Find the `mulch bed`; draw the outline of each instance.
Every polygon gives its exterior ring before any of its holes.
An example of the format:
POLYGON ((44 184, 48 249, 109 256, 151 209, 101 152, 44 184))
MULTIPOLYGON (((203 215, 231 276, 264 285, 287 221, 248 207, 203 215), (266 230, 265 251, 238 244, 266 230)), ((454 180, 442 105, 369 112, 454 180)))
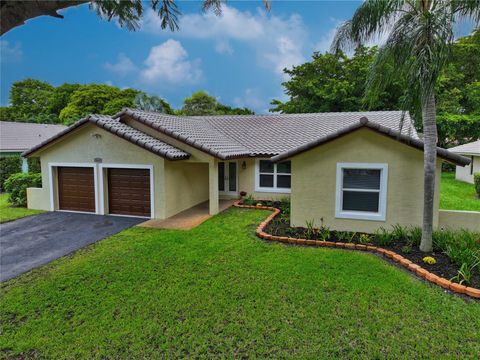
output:
MULTIPOLYGON (((367 244, 381 247, 388 250, 391 250, 434 274, 451 281, 455 283, 454 277, 458 275, 459 266, 451 262, 449 258, 441 252, 433 252, 429 253, 421 252, 417 246, 413 246, 409 247, 409 252, 405 251, 405 247, 409 244, 403 239, 394 240, 390 245, 383 245, 379 244, 374 241, 367 244), (431 265, 424 262, 423 258, 427 256, 435 257, 436 263, 431 265)), ((323 240, 316 236, 306 236, 307 229, 302 227, 290 227, 289 217, 283 214, 267 225, 265 232, 272 235, 306 239, 311 240, 323 240)), ((480 288, 480 276, 478 272, 473 275, 471 283, 466 286, 480 288)), ((345 239, 337 239, 337 231, 331 230, 330 236, 327 240, 333 242, 346 242, 345 239)), ((281 208, 281 203, 274 201, 258 201, 267 206, 281 208)), ((359 238, 362 233, 357 233, 350 242, 356 244, 360 244, 359 238)))

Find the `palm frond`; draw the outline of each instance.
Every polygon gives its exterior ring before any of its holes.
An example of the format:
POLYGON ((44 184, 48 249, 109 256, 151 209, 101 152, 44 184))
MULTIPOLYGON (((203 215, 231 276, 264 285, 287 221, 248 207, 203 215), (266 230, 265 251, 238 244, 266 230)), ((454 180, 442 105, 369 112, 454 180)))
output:
POLYGON ((480 0, 453 0, 451 5, 452 7, 452 12, 461 20, 466 19, 470 19, 474 21, 476 28, 480 26, 480 0))
POLYGON ((331 48, 333 53, 340 49, 349 49, 355 46, 362 45, 376 37, 388 32, 395 20, 406 5, 405 0, 366 0, 355 12, 351 20, 341 25, 338 29, 331 48))

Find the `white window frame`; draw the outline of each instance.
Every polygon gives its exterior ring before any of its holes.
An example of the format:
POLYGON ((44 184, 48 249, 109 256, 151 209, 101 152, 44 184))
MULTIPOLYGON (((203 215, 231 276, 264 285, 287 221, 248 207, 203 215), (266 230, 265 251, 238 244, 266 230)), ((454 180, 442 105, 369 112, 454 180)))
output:
MULTIPOLYGON (((336 197, 335 216, 336 218, 364 220, 381 221, 386 221, 387 195, 388 173, 388 164, 384 163, 337 163, 336 180, 336 197), (363 169, 380 170, 380 179, 379 200, 379 212, 352 211, 350 210, 346 211, 342 210, 343 203, 343 169, 363 169)), ((377 190, 359 189, 347 189, 351 191, 369 192, 377 192, 377 190)))
POLYGON ((89 167, 93 168, 94 172, 94 181, 95 203, 95 214, 100 214, 100 200, 98 191, 97 187, 98 171, 96 163, 79 163, 57 162, 48 163, 48 167, 50 194, 50 211, 76 212, 81 213, 85 213, 92 214, 92 212, 87 212, 68 210, 62 210, 58 208, 59 204, 56 204, 55 198, 56 196, 58 201, 58 175, 54 179, 54 168, 63 167, 89 167))
POLYGON ((143 216, 130 215, 114 214, 106 214, 105 205, 105 201, 109 200, 104 196, 106 195, 104 191, 105 186, 105 182, 104 169, 112 168, 125 169, 148 169, 150 176, 150 203, 151 211, 150 218, 155 218, 155 205, 154 201, 155 197, 154 190, 154 171, 153 165, 143 164, 129 164, 107 163, 99 163, 99 198, 101 199, 99 213, 102 215, 107 215, 125 217, 131 217, 142 218, 143 216))
POLYGON ((282 188, 277 188, 277 175, 289 175, 292 179, 292 171, 289 173, 277 173, 277 163, 273 163, 274 167, 274 173, 260 173, 260 160, 272 161, 267 158, 256 159, 255 166, 255 192, 262 192, 281 193, 290 194, 292 189, 282 188), (273 175, 273 187, 260 187, 260 174, 273 175))

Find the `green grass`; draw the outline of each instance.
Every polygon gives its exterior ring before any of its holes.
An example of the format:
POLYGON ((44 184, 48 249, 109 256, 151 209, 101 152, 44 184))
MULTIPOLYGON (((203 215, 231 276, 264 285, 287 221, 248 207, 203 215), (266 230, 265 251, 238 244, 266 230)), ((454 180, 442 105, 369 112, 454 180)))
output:
POLYGON ((9 195, 5 193, 0 195, 0 223, 6 222, 43 212, 39 210, 33 210, 21 207, 11 207, 7 200, 9 195))
POLYGON ((3 285, 0 312, 1 327, 0 352, 5 357, 72 358, 220 358, 260 357, 287 358, 413 358, 424 357, 475 358, 480 352, 480 302, 465 300, 422 282, 372 254, 348 251, 289 246, 263 242, 253 235, 255 226, 267 216, 267 211, 230 209, 190 231, 181 231, 132 228, 74 254, 12 280, 3 285))
POLYGON ((456 180, 454 172, 443 172, 442 174, 440 194, 440 208, 450 210, 459 210, 480 211, 480 201, 476 196, 474 185, 464 182, 456 180))

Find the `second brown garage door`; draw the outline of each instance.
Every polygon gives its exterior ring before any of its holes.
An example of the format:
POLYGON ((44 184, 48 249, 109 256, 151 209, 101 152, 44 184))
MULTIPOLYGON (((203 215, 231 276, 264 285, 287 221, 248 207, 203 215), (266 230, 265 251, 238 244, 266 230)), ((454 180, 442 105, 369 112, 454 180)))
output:
POLYGON ((90 167, 57 167, 58 179, 58 189, 59 209, 64 210, 91 212, 95 212, 95 197, 94 170, 90 167))
POLYGON ((116 214, 142 216, 146 216, 150 217, 151 213, 150 194, 150 171, 147 169, 126 169, 108 168, 108 192, 109 214, 116 214))

